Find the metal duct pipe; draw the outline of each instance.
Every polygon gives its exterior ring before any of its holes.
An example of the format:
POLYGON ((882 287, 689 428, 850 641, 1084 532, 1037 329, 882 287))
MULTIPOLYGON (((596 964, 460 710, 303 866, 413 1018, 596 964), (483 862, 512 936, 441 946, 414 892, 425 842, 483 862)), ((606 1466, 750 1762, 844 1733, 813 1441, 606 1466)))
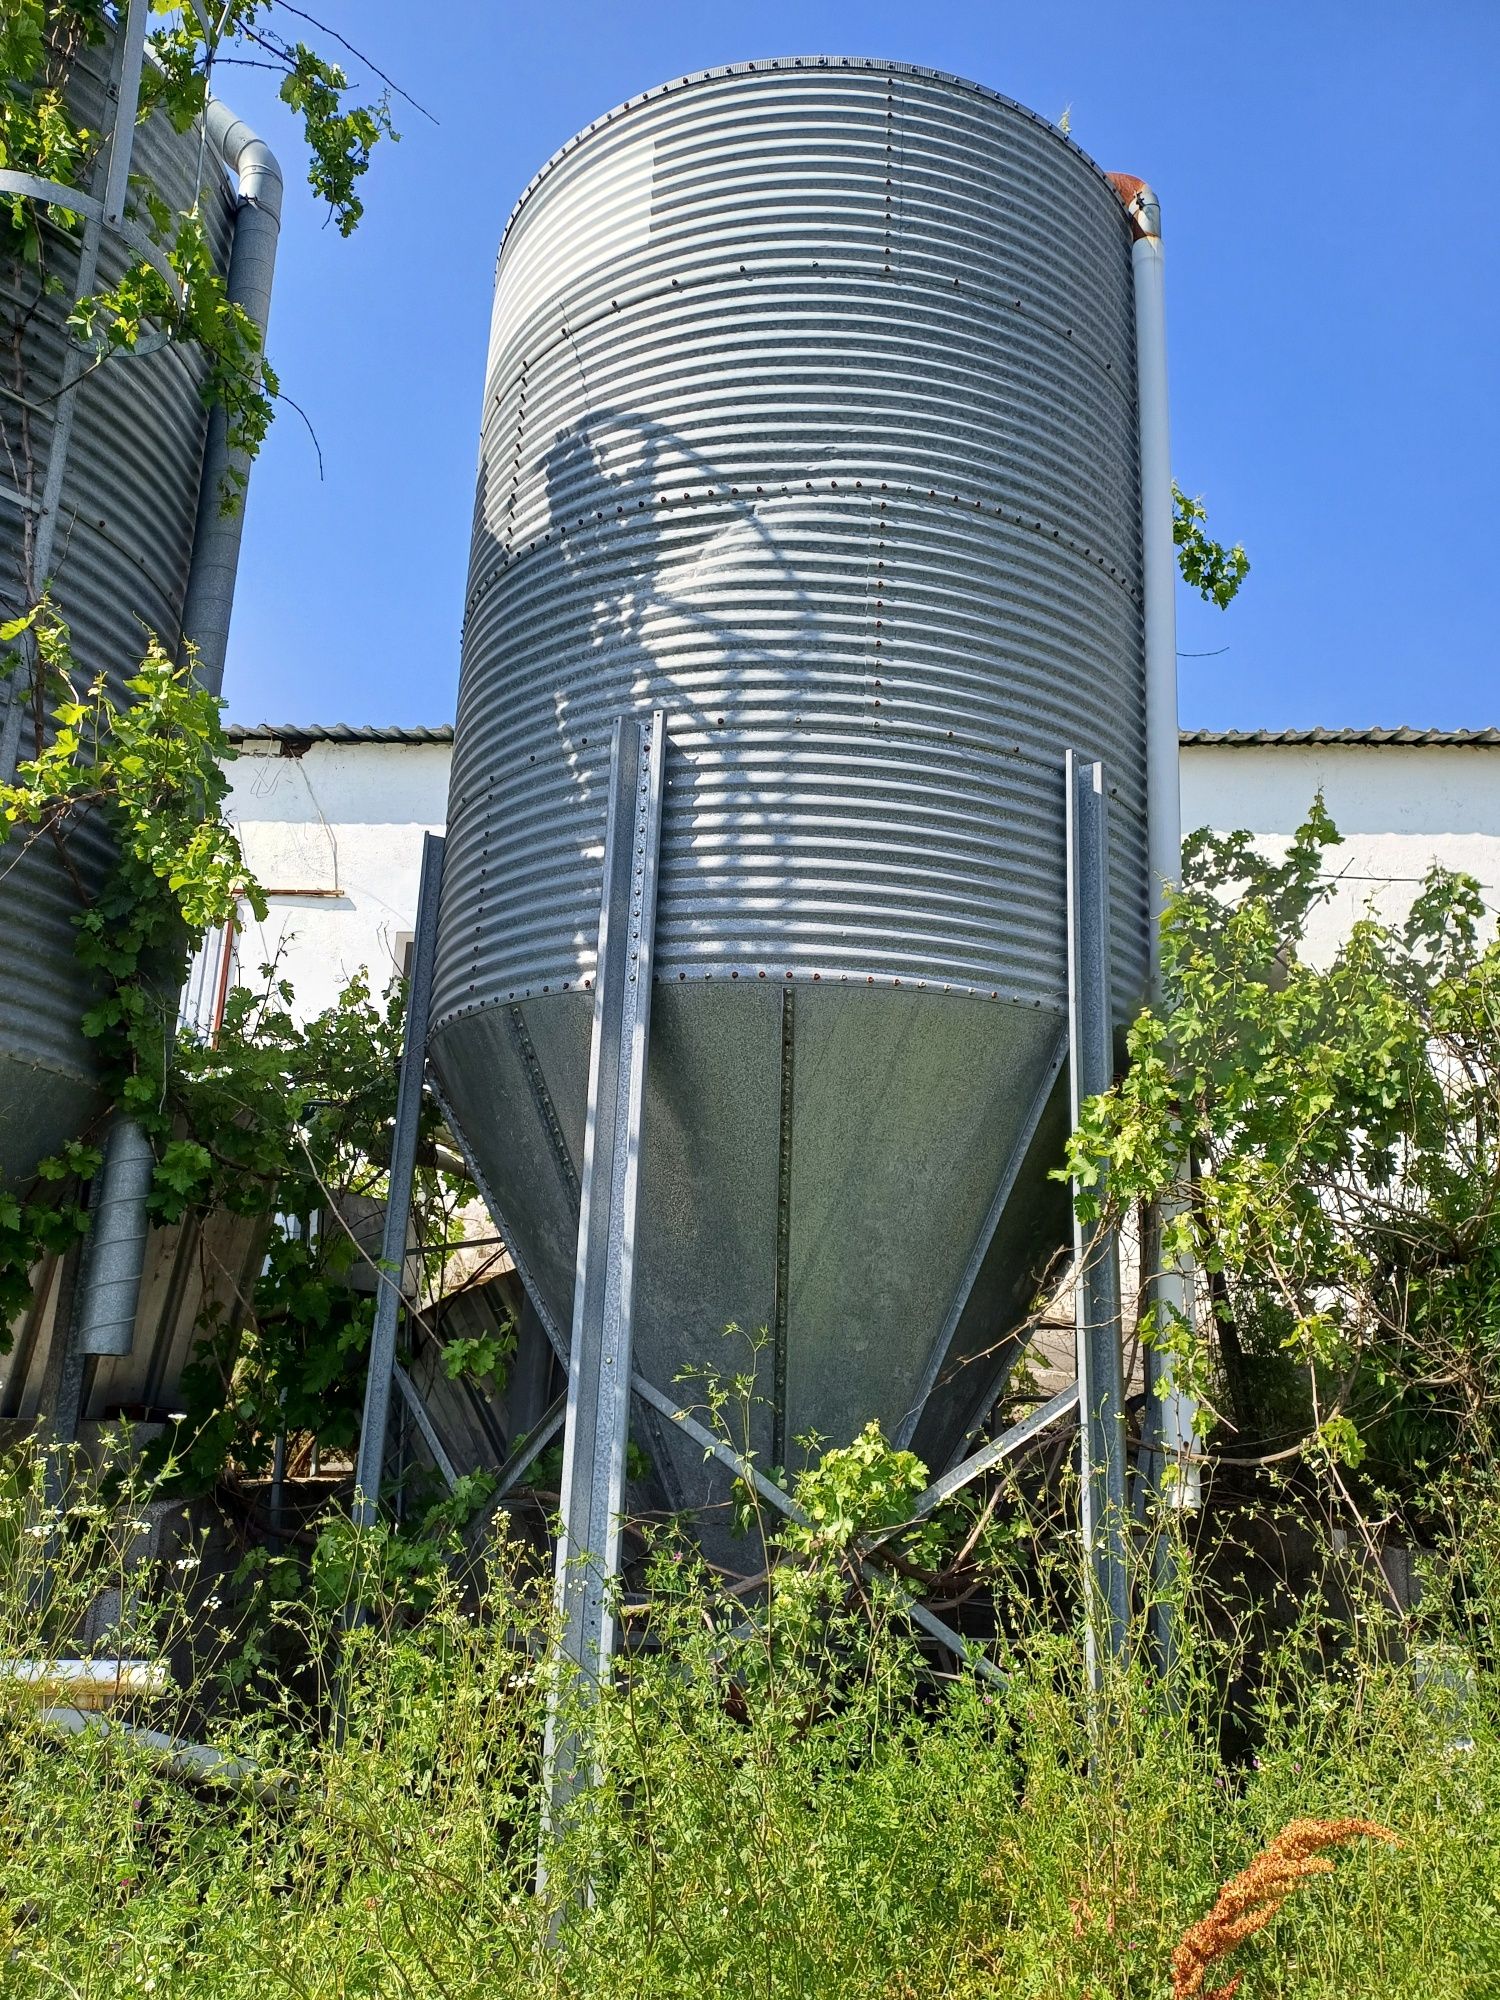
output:
MULTIPOLYGON (((243 500, 225 512, 220 495, 226 475, 248 472, 248 455, 229 449, 225 411, 213 410, 204 455, 192 557, 182 619, 183 636, 197 646, 201 684, 217 694, 222 682, 243 524, 243 500)), ((268 145, 218 100, 209 99, 204 118, 207 139, 238 183, 238 209, 226 283, 229 300, 243 308, 264 337, 267 329, 284 185, 278 162, 268 145)))
POLYGON ((78 1315, 77 1350, 82 1355, 121 1356, 130 1353, 148 1233, 147 1203, 155 1161, 149 1140, 136 1120, 118 1116, 111 1126, 91 1212, 92 1227, 78 1315))
POLYGON ((1126 175, 1110 175, 1130 215, 1134 237, 1132 252, 1139 415, 1139 472, 1142 536, 1146 696, 1147 842, 1152 904, 1152 998, 1160 998, 1159 919, 1168 891, 1179 882, 1181 853, 1178 701, 1176 672, 1175 563, 1162 247, 1159 203, 1149 184, 1126 175))
MULTIPOLYGON (((1150 184, 1129 175, 1110 175, 1131 217, 1139 418, 1139 447, 1146 693, 1147 846, 1151 901, 1151 999, 1159 1004, 1163 997, 1160 957, 1160 919, 1168 894, 1179 885, 1181 869, 1181 822, 1175 598, 1176 578, 1165 318, 1164 263, 1159 202, 1150 184)), ((1148 1410, 1157 1423, 1155 1471, 1159 1476, 1169 1462, 1179 1469, 1172 1500, 1181 1507, 1198 1505, 1200 1474, 1188 1455, 1194 1438, 1195 1401, 1175 1385, 1170 1359, 1149 1348, 1146 1355, 1148 1410)), ((1189 1318, 1192 1310, 1192 1270, 1176 1266, 1159 1272, 1151 1289, 1156 1305, 1189 1318)), ((1153 1235, 1169 1217, 1164 1212, 1153 1219, 1153 1235)))
MULTIPOLYGON (((131 1350, 149 1227, 147 1205, 155 1159, 147 1136, 135 1120, 117 1116, 111 1128, 93 1206, 94 1220, 77 1322, 77 1350, 81 1355, 124 1356, 131 1350)), ((225 411, 216 408, 211 415, 200 480, 199 503, 181 628, 198 647, 202 682, 215 694, 221 686, 243 522, 243 505, 224 511, 220 494, 226 474, 248 471, 247 455, 229 449, 225 411)), ((279 165, 267 144, 216 99, 208 101, 204 120, 207 139, 238 183, 238 207, 226 282, 229 300, 242 307, 265 338, 284 187, 279 165)))
MULTIPOLYGON (((85 1355, 126 1355, 131 1349, 149 1225, 146 1206, 155 1160, 146 1134, 134 1120, 118 1116, 111 1127, 94 1206, 95 1219, 78 1320, 78 1351, 85 1355)), ((201 474, 198 510, 182 629, 198 645, 202 681, 215 693, 221 684, 243 521, 243 506, 224 512, 220 491, 226 473, 247 468, 246 455, 229 450, 225 412, 218 408, 212 413, 201 474)), ((269 147, 217 100, 210 100, 205 113, 206 136, 238 183, 239 200, 226 284, 229 299, 243 308, 264 336, 268 317, 283 190, 279 165, 269 147)))

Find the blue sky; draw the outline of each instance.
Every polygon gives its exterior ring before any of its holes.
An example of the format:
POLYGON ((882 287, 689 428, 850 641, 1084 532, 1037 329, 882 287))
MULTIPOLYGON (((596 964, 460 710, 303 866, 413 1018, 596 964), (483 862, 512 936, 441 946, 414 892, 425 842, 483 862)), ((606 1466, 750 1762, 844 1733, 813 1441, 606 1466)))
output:
POLYGON ((1182 596, 1179 633, 1181 660, 1181 716, 1191 726, 1489 725, 1500 721, 1495 483, 1500 444, 1495 97, 1500 84, 1498 0, 1260 0, 1240 7, 1091 0, 925 0, 925 4, 552 0, 552 5, 316 0, 309 10, 360 46, 440 121, 397 105, 401 145, 382 150, 366 181, 367 218, 343 243, 303 187, 294 135, 263 74, 224 70, 216 86, 278 146, 290 183, 269 348, 284 385, 316 427, 325 476, 299 418, 284 411, 253 475, 225 694, 235 720, 438 723, 452 718, 493 259, 506 213, 538 165, 589 119, 643 88, 702 66, 775 54, 842 53, 912 60, 981 80, 1054 119, 1069 106, 1073 135, 1103 166, 1147 176, 1162 195, 1168 260, 1175 469, 1182 485, 1206 497, 1215 531, 1245 542, 1255 567, 1240 601, 1225 615, 1182 596))

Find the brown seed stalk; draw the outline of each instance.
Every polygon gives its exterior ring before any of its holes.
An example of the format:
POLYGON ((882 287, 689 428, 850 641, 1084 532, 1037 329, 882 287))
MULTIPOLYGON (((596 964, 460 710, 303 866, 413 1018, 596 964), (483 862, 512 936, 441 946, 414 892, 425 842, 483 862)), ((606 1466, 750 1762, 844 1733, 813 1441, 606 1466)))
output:
POLYGON ((1205 1988, 1204 1979, 1211 1968, 1271 1922, 1288 1896, 1306 1879, 1334 1871, 1323 1850, 1360 1836, 1400 1845, 1395 1833, 1378 1823, 1352 1818, 1337 1820, 1298 1819, 1290 1822, 1252 1863, 1223 1886, 1212 1910, 1187 1930, 1172 1953, 1172 2000, 1230 2000, 1241 1982, 1238 1975, 1223 1986, 1205 1988))

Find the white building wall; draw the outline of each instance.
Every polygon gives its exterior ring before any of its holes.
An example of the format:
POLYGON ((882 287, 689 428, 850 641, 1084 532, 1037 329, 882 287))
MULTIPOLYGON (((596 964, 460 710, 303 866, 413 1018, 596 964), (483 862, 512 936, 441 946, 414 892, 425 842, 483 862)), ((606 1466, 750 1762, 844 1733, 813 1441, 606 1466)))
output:
MULTIPOLYGON (((235 947, 235 977, 254 984, 260 964, 275 961, 294 987, 300 1015, 330 1006, 350 974, 364 967, 378 993, 399 969, 414 923, 422 834, 445 823, 451 745, 445 741, 320 740, 314 729, 305 735, 242 735, 228 802, 250 864, 272 905, 264 925, 249 917, 235 947)), ((1183 829, 1249 830, 1267 854, 1280 854, 1319 790, 1345 841, 1329 857, 1337 894, 1311 921, 1313 955, 1325 957, 1366 905, 1399 920, 1433 862, 1476 875, 1493 910, 1500 914, 1500 744, 1396 744, 1189 740, 1182 747, 1183 829)), ((193 1017, 206 1026, 217 986, 217 948, 211 940, 191 987, 193 1017)))
POLYGON ((401 969, 414 922, 423 832, 444 829, 451 746, 445 743, 289 742, 300 754, 284 755, 281 738, 249 738, 240 743, 225 809, 237 826, 249 867, 265 891, 271 908, 263 924, 244 908, 236 947, 236 977, 254 985, 260 965, 275 962, 295 988, 298 1013, 308 1017, 331 1005, 350 976, 363 967, 378 994, 401 969))
POLYGON ((1187 743, 1181 758, 1183 828, 1250 831, 1267 856, 1280 856, 1318 792, 1344 840, 1329 852, 1328 867, 1337 884, 1335 896, 1309 919, 1308 942, 1312 958, 1325 961, 1352 923, 1369 907, 1386 921, 1400 921, 1433 863, 1477 877, 1492 913, 1500 914, 1500 746, 1368 744, 1187 743))

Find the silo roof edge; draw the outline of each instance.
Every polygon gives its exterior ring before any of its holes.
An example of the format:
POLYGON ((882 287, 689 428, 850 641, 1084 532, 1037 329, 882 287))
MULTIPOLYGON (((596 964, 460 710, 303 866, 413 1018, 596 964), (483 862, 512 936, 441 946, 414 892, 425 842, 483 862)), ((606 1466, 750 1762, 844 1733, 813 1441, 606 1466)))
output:
POLYGON ((771 57, 709 67, 671 79, 618 103, 573 135, 546 160, 523 189, 509 213, 501 236, 500 254, 516 220, 537 189, 587 138, 632 110, 681 90, 725 78, 770 72, 826 69, 879 72, 952 85, 1022 115, 1057 140, 1098 176, 1118 201, 1118 194, 1104 169, 1068 134, 1038 112, 990 86, 926 65, 868 57, 806 55, 771 57))

